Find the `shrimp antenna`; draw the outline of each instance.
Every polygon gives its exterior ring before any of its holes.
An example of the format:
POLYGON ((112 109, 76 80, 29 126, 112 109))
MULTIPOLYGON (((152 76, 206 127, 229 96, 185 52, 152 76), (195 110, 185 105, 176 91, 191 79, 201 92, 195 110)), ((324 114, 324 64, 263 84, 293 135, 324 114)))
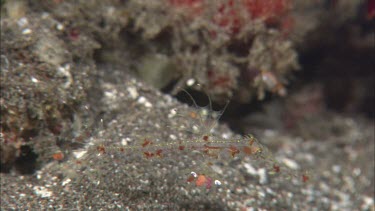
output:
POLYGON ((193 103, 196 108, 198 107, 198 106, 193 97, 186 89, 182 88, 180 88, 180 90, 187 94, 193 103))
MULTIPOLYGON (((208 93, 204 92, 204 93, 207 97, 209 102, 209 107, 210 111, 213 111, 212 101, 210 95, 208 93)), ((227 100, 225 105, 223 109, 221 110, 220 115, 220 116, 224 113, 228 106, 230 102, 230 100, 227 100)), ((200 84, 196 84, 199 86, 200 86, 200 84)))
POLYGON ((221 114, 223 114, 227 108, 230 102, 230 100, 227 100, 225 105, 221 112, 221 114))
POLYGON ((210 95, 205 92, 204 92, 208 99, 209 103, 209 107, 210 111, 213 111, 212 105, 212 101, 210 95))

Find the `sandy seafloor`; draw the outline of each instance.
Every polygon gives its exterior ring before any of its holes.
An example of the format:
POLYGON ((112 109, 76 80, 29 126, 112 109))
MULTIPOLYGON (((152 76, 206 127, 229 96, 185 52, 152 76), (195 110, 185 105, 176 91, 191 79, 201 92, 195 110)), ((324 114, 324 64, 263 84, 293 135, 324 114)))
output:
MULTIPOLYGON (((32 175, 1 174, 1 210, 8 210, 374 210, 374 125, 372 121, 333 114, 329 118, 325 115, 318 117, 327 125, 332 125, 342 129, 324 131, 325 135, 317 135, 309 139, 284 134, 277 130, 266 129, 257 131, 257 138, 267 145, 276 159, 298 168, 307 170, 311 179, 306 183, 301 183, 298 178, 290 180, 282 176, 268 176, 261 173, 265 166, 250 159, 220 161, 218 174, 223 184, 220 189, 214 188, 210 191, 187 184, 180 174, 186 174, 183 163, 191 161, 194 157, 187 157, 182 154, 166 159, 149 162, 137 157, 115 156, 104 158, 96 155, 96 151, 89 148, 87 157, 83 167, 77 167, 76 157, 72 155, 66 160, 60 163, 54 161, 32 175)), ((173 119, 170 115, 172 108, 188 110, 189 108, 173 99, 152 89, 131 77, 127 77, 123 84, 117 85, 101 81, 101 86, 107 94, 103 99, 107 101, 108 113, 115 113, 111 122, 104 128, 99 128, 86 139, 87 144, 81 148, 81 152, 91 145, 106 140, 106 146, 128 140, 136 139, 142 133, 152 134, 154 139, 169 137, 183 140, 187 137, 186 132, 178 126, 184 124, 189 125, 188 118, 173 119)), ((216 136, 232 137, 233 133, 224 125, 220 125, 214 132, 216 136)))

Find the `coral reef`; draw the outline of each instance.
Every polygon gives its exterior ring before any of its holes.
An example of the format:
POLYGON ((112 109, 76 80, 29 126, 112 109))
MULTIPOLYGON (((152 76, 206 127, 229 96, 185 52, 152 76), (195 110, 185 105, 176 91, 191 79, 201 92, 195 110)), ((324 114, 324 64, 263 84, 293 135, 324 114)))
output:
POLYGON ((72 39, 80 35, 88 35, 93 37, 102 45, 102 49, 96 52, 96 60, 105 63, 117 64, 130 70, 156 87, 162 88, 175 84, 171 92, 175 94, 180 87, 191 86, 192 82, 200 85, 200 89, 209 94, 216 100, 224 100, 232 96, 243 102, 248 101, 255 96, 262 100, 265 90, 283 95, 287 78, 291 71, 298 68, 297 54, 288 35, 291 31, 292 13, 293 2, 289 0, 277 1, 273 0, 263 1, 254 0, 240 1, 229 0, 215 1, 139 1, 123 1, 79 1, 74 4, 70 1, 41 1, 37 3, 31 3, 30 7, 38 10, 42 9, 49 12, 51 16, 60 21, 67 24, 68 32, 72 39), (162 78, 154 76, 161 74, 167 76, 162 78), (149 69, 149 65, 154 65, 156 69, 149 69))
POLYGON ((294 69, 298 68, 297 55, 293 48, 293 44, 284 36, 286 29, 283 22, 287 22, 292 5, 291 1, 232 1, 170 1, 151 4, 147 1, 130 1, 132 12, 129 19, 134 23, 135 34, 140 34, 143 39, 150 42, 148 49, 156 48, 156 52, 162 52, 172 60, 175 68, 170 70, 179 78, 172 93, 176 93, 178 88, 194 83, 201 84, 200 89, 209 94, 216 100, 222 100, 235 95, 242 101, 249 101, 253 95, 263 99, 265 90, 277 93, 282 89, 288 74, 294 69), (166 45, 160 47, 153 44, 168 39, 166 45), (273 81, 271 82, 267 76, 271 76, 273 81), (242 95, 236 94, 240 89, 242 95))
MULTIPOLYGON (((172 0, 154 1, 140 0, 114 1, 37 1, 26 6, 34 10, 48 12, 51 16, 63 24, 70 39, 93 39, 101 44, 102 48, 94 53, 97 64, 111 64, 132 72, 157 88, 169 89, 175 95, 181 87, 198 88, 211 96, 216 101, 223 102, 229 97, 240 102, 249 102, 255 98, 263 99, 268 92, 284 97, 287 93, 286 86, 290 80, 292 71, 299 68, 298 56, 295 48, 306 47, 306 40, 317 39, 322 40, 321 36, 314 37, 309 34, 320 34, 323 28, 338 27, 347 20, 355 16, 360 3, 351 1, 308 1, 302 2, 290 0, 225 0, 215 1, 193 0, 172 0), (191 86, 198 83, 201 86, 191 86)), ((23 8, 14 3, 6 3, 5 8, 23 8)), ((17 9, 8 9, 10 14, 17 9)))

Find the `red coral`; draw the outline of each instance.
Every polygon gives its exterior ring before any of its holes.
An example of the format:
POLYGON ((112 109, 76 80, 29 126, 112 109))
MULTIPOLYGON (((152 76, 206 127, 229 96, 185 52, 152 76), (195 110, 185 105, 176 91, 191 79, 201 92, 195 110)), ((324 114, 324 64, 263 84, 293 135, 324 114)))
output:
MULTIPOLYGON (((283 31, 285 26, 287 30, 291 27, 292 20, 288 14, 290 10, 292 4, 291 0, 239 0, 237 4, 235 0, 228 0, 224 4, 218 5, 218 9, 217 13, 213 16, 213 22, 219 26, 228 30, 229 33, 233 34, 237 34, 241 29, 246 22, 246 17, 242 17, 238 9, 245 8, 246 11, 252 19, 259 19, 263 20, 266 25, 280 27, 283 31)), ((186 8, 189 15, 193 15, 197 16, 201 15, 204 8, 203 0, 169 0, 170 5, 177 8, 186 8)))
POLYGON ((218 25, 223 28, 227 28, 231 34, 236 34, 239 32, 243 25, 244 21, 242 17, 240 16, 238 12, 234 6, 234 1, 232 0, 227 0, 229 1, 225 4, 224 4, 219 7, 217 15, 214 18, 214 22, 218 25))
POLYGON ((290 8, 291 4, 291 0, 244 0, 244 4, 253 19, 264 19, 265 23, 270 24, 272 24, 279 21, 279 18, 283 18, 288 12, 290 8))

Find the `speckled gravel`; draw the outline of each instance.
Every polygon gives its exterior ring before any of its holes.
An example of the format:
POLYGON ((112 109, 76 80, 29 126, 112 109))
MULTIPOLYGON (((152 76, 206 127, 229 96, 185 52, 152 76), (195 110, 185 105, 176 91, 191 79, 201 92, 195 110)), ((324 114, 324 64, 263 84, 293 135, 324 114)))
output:
MULTIPOLYGON (((269 175, 262 162, 246 158, 239 160, 220 160, 214 168, 222 183, 221 187, 208 190, 187 183, 185 176, 189 174, 189 166, 195 167, 206 158, 188 153, 180 153, 164 159, 155 159, 148 161, 135 152, 129 156, 110 151, 105 155, 100 155, 96 149, 101 144, 109 147, 117 144, 130 145, 146 137, 163 142, 173 139, 185 140, 190 136, 181 125, 190 125, 189 119, 173 118, 173 109, 186 110, 192 109, 178 102, 169 96, 157 92, 129 76, 121 85, 108 82, 100 82, 104 94, 101 100, 103 106, 105 123, 92 131, 91 135, 84 140, 86 144, 73 153, 63 162, 54 161, 45 166, 34 175, 1 174, 1 210, 258 210, 374 210, 374 143, 373 122, 345 117, 337 116, 336 119, 346 122, 347 130, 339 139, 334 136, 325 140, 302 140, 302 138, 285 135, 276 130, 265 130, 259 133, 258 139, 269 145, 274 157, 282 164, 291 168, 307 170, 311 181, 303 184, 299 178, 288 178, 282 175, 269 175), (198 164, 194 164, 194 158, 198 164)), ((235 135, 224 125, 219 125, 214 132, 215 136, 230 137, 235 135)))

